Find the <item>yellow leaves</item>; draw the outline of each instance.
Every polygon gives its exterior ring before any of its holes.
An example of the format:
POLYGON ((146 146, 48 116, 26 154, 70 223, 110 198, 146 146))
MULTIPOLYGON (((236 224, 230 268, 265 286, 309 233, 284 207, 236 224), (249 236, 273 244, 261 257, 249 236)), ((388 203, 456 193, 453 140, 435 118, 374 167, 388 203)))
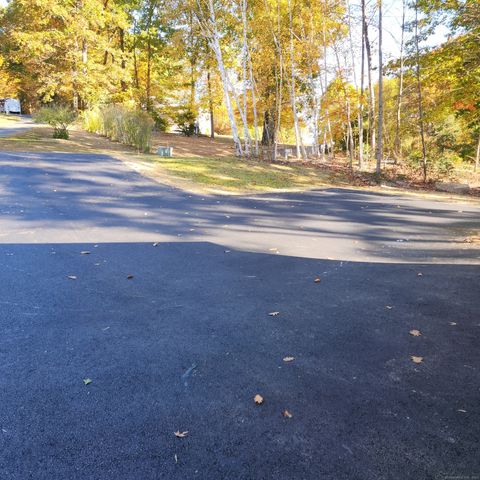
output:
POLYGON ((173 434, 178 438, 183 438, 187 436, 189 432, 187 431, 182 431, 178 430, 173 434))
POLYGON ((254 402, 258 405, 259 405, 263 404, 264 400, 264 399, 260 394, 256 394, 254 397, 254 402))
POLYGON ((411 356, 411 359, 413 363, 418 364, 422 363, 423 361, 423 357, 419 356, 411 356))

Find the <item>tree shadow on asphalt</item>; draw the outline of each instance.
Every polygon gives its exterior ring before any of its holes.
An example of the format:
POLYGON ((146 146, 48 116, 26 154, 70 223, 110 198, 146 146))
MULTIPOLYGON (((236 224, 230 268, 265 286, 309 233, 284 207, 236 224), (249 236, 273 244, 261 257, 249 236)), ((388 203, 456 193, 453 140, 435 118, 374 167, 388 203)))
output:
MULTIPOLYGON (((340 250, 334 257, 346 260, 409 261, 463 262, 478 261, 478 250, 462 241, 470 232, 480 228, 479 209, 474 205, 453 205, 429 200, 371 192, 332 189, 299 193, 278 193, 232 197, 193 194, 157 183, 127 169, 124 164, 106 156, 70 154, 3 154, 0 169, 2 202, 5 218, 31 229, 51 229, 51 237, 43 240, 54 241, 56 229, 62 229, 74 222, 84 229, 108 230, 116 227, 135 232, 138 240, 145 240, 140 236, 160 234, 172 239, 217 241, 238 249, 265 251, 275 242, 305 244, 298 255, 316 258, 328 258, 328 250, 337 244, 340 250)), ((296 250, 292 247, 286 254, 296 250)))

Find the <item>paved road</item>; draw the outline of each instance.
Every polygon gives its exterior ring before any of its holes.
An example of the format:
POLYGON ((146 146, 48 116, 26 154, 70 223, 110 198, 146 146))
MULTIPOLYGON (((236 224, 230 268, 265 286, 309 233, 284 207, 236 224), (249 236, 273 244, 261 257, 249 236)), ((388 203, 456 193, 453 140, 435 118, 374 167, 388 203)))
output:
POLYGON ((480 315, 479 249, 460 240, 480 226, 480 206, 343 190, 237 197, 197 196, 154 183, 106 156, 0 153, 0 328, 0 479, 38 480, 269 479, 420 479, 477 478, 480 474, 480 348, 480 315), (258 393, 266 400, 256 407, 253 396, 258 393), (425 357, 418 366, 410 360, 412 355, 425 357), (175 438, 176 430, 188 431, 186 438, 175 438), (419 338, 408 334, 413 328, 423 332, 419 338), (286 408, 294 417, 281 416, 286 408))
MULTIPOLYGON (((34 122, 29 115, 23 115, 19 116, 19 120, 15 122, 3 123, 0 126, 0 137, 6 137, 11 136, 18 133, 22 133, 29 130, 34 126, 34 122)), ((3 118, 4 114, 0 114, 3 118)))

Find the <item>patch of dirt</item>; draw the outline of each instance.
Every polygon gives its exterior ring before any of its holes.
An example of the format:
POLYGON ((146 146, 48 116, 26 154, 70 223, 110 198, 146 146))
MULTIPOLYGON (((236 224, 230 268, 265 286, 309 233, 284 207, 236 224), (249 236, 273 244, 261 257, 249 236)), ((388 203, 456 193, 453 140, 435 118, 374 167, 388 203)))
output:
POLYGON ((173 147, 173 155, 176 157, 192 157, 196 158, 203 157, 223 158, 227 157, 231 157, 235 154, 232 140, 224 137, 217 137, 214 139, 207 137, 197 136, 187 137, 182 135, 171 133, 163 133, 157 132, 153 134, 152 143, 152 152, 155 153, 160 146, 173 147))

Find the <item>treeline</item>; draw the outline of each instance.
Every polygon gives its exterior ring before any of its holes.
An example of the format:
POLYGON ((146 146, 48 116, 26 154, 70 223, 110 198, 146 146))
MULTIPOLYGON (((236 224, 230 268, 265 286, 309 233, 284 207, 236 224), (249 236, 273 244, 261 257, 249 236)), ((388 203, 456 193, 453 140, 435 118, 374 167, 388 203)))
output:
POLYGON ((16 94, 33 110, 47 103, 68 104, 75 110, 92 110, 107 103, 148 112, 161 130, 173 123, 192 126, 199 117, 209 118, 210 130, 232 135, 238 157, 267 155, 277 159, 284 144, 294 144, 293 154, 300 158, 317 157, 327 160, 340 151, 345 154, 352 169, 376 163, 378 173, 386 162, 397 162, 426 177, 432 173, 446 174, 458 164, 478 166, 480 159, 480 3, 476 0, 416 0, 397 12, 401 28, 395 33, 399 54, 397 59, 384 61, 382 43, 385 33, 382 0, 351 2, 347 0, 12 0, 0 15, 0 95, 16 94), (440 46, 427 48, 428 39, 439 23, 448 24, 451 36, 440 46))

